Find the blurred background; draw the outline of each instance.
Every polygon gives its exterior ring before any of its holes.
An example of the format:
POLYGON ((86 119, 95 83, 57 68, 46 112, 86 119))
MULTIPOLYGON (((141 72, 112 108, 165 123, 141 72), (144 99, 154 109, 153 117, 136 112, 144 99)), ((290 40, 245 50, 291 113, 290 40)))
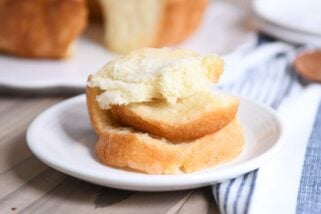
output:
POLYGON ((151 1, 143 0, 130 1, 90 0, 75 0, 71 1, 53 0, 36 0, 32 1, 16 0, 1 0, 0 5, 0 67, 1 71, 0 84, 1 88, 32 90, 36 92, 40 89, 47 92, 51 89, 69 92, 73 91, 78 93, 83 91, 88 74, 95 72, 104 64, 118 55, 138 48, 149 47, 177 47, 190 49, 203 53, 216 53, 225 57, 243 45, 255 43, 261 35, 265 35, 275 40, 284 41, 293 45, 299 45, 316 47, 320 46, 320 2, 316 0, 286 0, 281 2, 276 0, 265 1, 261 0, 175 0, 165 1, 155 0, 151 1))
POLYGON ((255 42, 260 34, 268 35, 275 39, 284 41, 297 45, 305 45, 320 46, 320 2, 316 0, 303 1, 299 0, 271 1, 257 0, 177 0, 165 1, 155 0, 151 1, 143 0, 130 1, 86 0, 69 1, 55 0, 36 0, 32 1, 16 0, 1 0, 0 5, 0 68, 2 72, 0 79, 0 86, 6 88, 32 90, 42 89, 43 90, 52 89, 79 92, 83 91, 88 74, 95 72, 103 65, 116 56, 138 48, 147 47, 177 47, 190 49, 203 53, 215 53, 225 56, 232 53, 242 45, 255 42))

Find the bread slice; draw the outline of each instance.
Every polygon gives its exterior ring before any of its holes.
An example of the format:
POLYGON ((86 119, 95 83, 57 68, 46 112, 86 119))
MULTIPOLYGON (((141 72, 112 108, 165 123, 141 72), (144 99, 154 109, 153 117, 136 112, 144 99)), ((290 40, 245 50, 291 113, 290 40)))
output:
POLYGON ((240 101, 235 97, 208 92, 201 92, 180 100, 175 105, 164 101, 157 101, 141 103, 133 103, 126 105, 113 105, 111 111, 116 118, 124 124, 133 127, 138 130, 158 136, 163 137, 174 142, 178 142, 195 139, 215 132, 224 127, 232 121, 236 115, 240 101))
POLYGON ((67 57, 70 53, 70 46, 75 39, 82 31, 86 25, 87 19, 87 12, 85 0, 58 0, 54 1, 42 0, 24 1, 26 0, 0 0, 0 51, 6 53, 25 57, 40 58, 62 58, 67 57))
POLYGON ((182 172, 188 173, 210 167, 232 160, 241 153, 244 143, 244 139, 242 130, 237 118, 219 131, 213 134, 210 134, 192 141, 186 141, 185 143, 175 144, 170 141, 153 136, 122 125, 113 118, 110 110, 101 110, 97 104, 96 97, 101 91, 96 88, 87 88, 87 103, 91 122, 95 130, 99 137, 96 147, 96 152, 98 159, 107 165, 124 168, 128 168, 151 174, 174 174, 182 172))
POLYGON ((147 47, 162 47, 177 43, 185 39, 197 29, 202 19, 208 0, 122 0, 99 0, 104 17, 105 27, 105 41, 108 48, 117 52, 124 53, 138 48, 147 47))

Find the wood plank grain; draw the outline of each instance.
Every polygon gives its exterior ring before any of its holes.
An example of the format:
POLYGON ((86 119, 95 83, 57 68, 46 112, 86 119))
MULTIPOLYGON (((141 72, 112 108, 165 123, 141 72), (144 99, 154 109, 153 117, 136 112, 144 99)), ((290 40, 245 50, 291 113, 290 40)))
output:
POLYGON ((49 167, 46 165, 33 156, 31 156, 16 166, 0 174, 0 198, 2 198, 9 194, 9 193, 13 192, 22 186, 33 178, 41 173, 49 167))
POLYGON ((186 196, 179 201, 165 213, 168 214, 176 214, 181 208, 189 199, 193 193, 194 191, 195 190, 191 190, 190 192, 189 190, 189 193, 185 195, 186 196))
POLYGON ((177 207, 176 204, 182 202, 181 200, 186 198, 191 191, 175 191, 173 192, 159 192, 154 193, 140 192, 136 193, 133 197, 131 197, 126 200, 116 204, 110 208, 111 212, 117 214, 127 213, 132 214, 146 214, 144 213, 162 214, 167 212, 173 207, 177 207))
POLYGON ((25 139, 26 130, 30 122, 42 111, 52 105, 60 101, 63 98, 33 98, 29 99, 25 98, 10 98, 6 97, 0 99, 0 131, 0 205, 0 213, 7 213, 14 207, 21 207, 29 205, 30 201, 37 200, 50 189, 55 186, 55 182, 59 182, 59 176, 64 177, 66 176, 51 169, 50 169, 32 155, 26 144, 25 139), (49 172, 44 171, 49 170, 49 172))
POLYGON ((40 199, 31 204, 23 210, 22 208, 22 213, 28 213, 32 214, 43 213, 89 213, 94 210, 95 207, 93 202, 96 199, 97 193, 100 187, 96 185, 90 184, 71 177, 66 177, 68 178, 58 185, 49 193, 40 199))
POLYGON ((84 182, 73 178, 68 178, 60 184, 55 189, 27 207, 21 210, 22 212, 27 214, 36 213, 44 213, 48 212, 53 213, 113 213, 122 213, 137 214, 152 213, 156 214, 161 213, 165 213, 179 202, 183 198, 188 194, 188 191, 166 192, 160 193, 132 192, 102 187, 84 182))
POLYGON ((201 188, 203 189, 198 189, 194 190, 190 197, 188 199, 182 206, 178 211, 177 214, 187 214, 202 213, 206 213, 219 214, 219 210, 214 205, 215 203, 211 193, 210 192, 209 188, 201 188))
POLYGON ((1 101, 0 110, 0 115, 4 115, 7 114, 8 110, 9 112, 12 106, 13 108, 18 102, 19 104, 19 99, 3 99, 2 97, 1 101))
POLYGON ((1 173, 9 169, 15 165, 31 156, 31 153, 26 143, 25 138, 27 128, 31 121, 42 111, 57 102, 61 99, 43 99, 38 98, 30 100, 20 99, 17 103, 14 98, 10 101, 7 99, 1 100, 1 104, 3 102, 10 106, 10 108, 6 110, 6 114, 1 114, 0 121, 0 173, 1 173), (7 103, 14 104, 11 106, 7 103))
POLYGON ((8 109, 7 109, 5 114, 1 114, 0 121, 1 128, 0 139, 1 145, 5 138, 10 138, 9 132, 10 134, 12 130, 18 131, 26 128, 27 125, 41 112, 46 109, 50 106, 60 101, 60 99, 56 100, 57 99, 50 100, 52 99, 43 99, 29 100, 23 99, 19 102, 13 105, 8 109))
POLYGON ((13 208, 19 211, 28 206, 42 197, 49 191, 54 188, 66 178, 67 176, 54 170, 48 168, 47 170, 30 180, 25 182, 22 186, 13 192, 0 199, 0 213, 7 213, 13 208))

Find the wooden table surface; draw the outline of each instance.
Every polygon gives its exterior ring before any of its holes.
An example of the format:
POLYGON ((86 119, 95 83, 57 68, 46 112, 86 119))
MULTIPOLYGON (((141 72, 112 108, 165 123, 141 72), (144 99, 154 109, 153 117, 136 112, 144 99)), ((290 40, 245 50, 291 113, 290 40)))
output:
MULTIPOLYGON (((192 190, 184 191, 150 193, 146 192, 136 192, 117 190, 88 183, 61 173, 47 166, 35 157, 28 148, 25 138, 27 128, 31 121, 41 112, 51 106, 67 98, 66 94, 60 95, 43 92, 40 96, 33 93, 0 88, 0 213, 28 213, 32 214, 41 213, 129 213, 139 214, 150 213, 156 214, 161 213, 189 213, 193 214, 214 213, 218 212, 210 187, 192 190)), ((217 38, 213 38, 213 42, 217 42, 217 50, 221 52, 229 51, 249 38, 246 22, 243 22, 244 14, 237 14, 235 8, 228 11, 229 7, 217 6, 217 17, 223 17, 217 24, 213 25, 217 32, 217 38), (225 25, 224 21, 230 22, 225 25)), ((229 0, 229 2, 239 2, 239 0, 229 0)))
POLYGON ((12 96, 11 92, 10 96, 4 94, 0 98, 0 191, 0 213, 28 213, 32 214, 39 213, 133 213, 137 214, 150 213, 156 214, 161 213, 218 213, 211 191, 210 187, 193 190, 155 193, 123 191, 100 186, 88 183, 61 173, 47 166, 35 157, 29 149, 26 143, 25 136, 27 128, 31 121, 41 112, 47 108, 67 98, 68 97, 55 97, 12 96))

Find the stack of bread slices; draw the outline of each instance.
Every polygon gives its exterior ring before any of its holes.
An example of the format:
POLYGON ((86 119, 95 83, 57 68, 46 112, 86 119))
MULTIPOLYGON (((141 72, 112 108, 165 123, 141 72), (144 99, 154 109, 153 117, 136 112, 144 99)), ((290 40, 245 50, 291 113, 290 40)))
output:
POLYGON ((232 160, 241 153, 244 143, 243 131, 237 118, 239 102, 237 98, 216 92, 211 91, 211 85, 218 81, 223 69, 223 61, 215 55, 202 56, 191 51, 164 48, 160 49, 143 49, 132 52, 108 63, 99 71, 88 78, 87 89, 87 101, 90 118, 94 129, 99 137, 96 147, 96 153, 99 160, 108 165, 123 168, 127 168, 151 174, 172 174, 193 172, 232 160))

